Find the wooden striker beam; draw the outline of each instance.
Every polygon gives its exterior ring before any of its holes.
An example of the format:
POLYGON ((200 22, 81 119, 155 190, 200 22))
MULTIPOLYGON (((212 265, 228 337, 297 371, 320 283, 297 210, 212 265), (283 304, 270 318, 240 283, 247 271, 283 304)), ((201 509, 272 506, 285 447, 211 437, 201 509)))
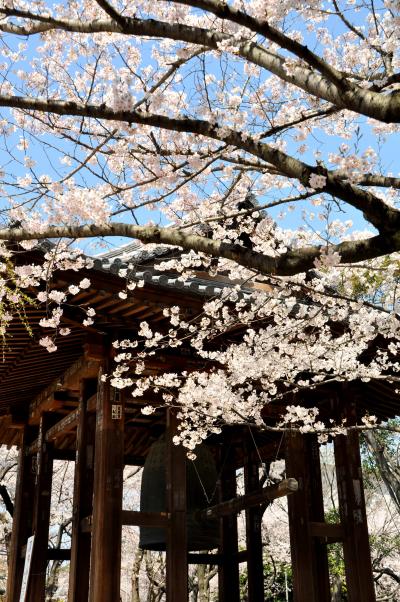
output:
POLYGON ((243 510, 250 509, 278 498, 290 495, 298 490, 298 482, 293 478, 283 480, 279 483, 239 496, 197 512, 195 516, 200 520, 204 520, 230 516, 239 513, 243 510))

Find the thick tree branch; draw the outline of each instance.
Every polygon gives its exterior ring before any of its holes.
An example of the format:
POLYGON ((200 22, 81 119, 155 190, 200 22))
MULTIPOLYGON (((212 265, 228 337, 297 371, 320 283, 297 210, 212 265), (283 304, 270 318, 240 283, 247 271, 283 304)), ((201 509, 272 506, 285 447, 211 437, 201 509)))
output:
POLYGON ((220 0, 174 0, 175 3, 182 4, 202 9, 211 13, 220 18, 236 23, 253 31, 263 36, 272 42, 289 51, 302 60, 306 61, 309 66, 318 71, 328 80, 332 82, 337 86, 343 88, 350 87, 350 83, 345 80, 342 73, 330 65, 306 47, 295 40, 291 39, 279 30, 268 24, 268 21, 261 21, 235 8, 220 0))
POLYGON ((2 95, 0 99, 0 106, 65 115, 79 116, 152 126, 178 132, 188 132, 202 135, 225 143, 247 152, 273 165, 288 177, 297 179, 305 186, 309 186, 310 177, 312 173, 317 173, 326 177, 326 183, 321 192, 326 192, 348 203, 363 213, 366 219, 381 232, 389 233, 396 232, 400 226, 400 212, 388 205, 371 193, 344 181, 333 172, 319 167, 313 167, 292 157, 277 149, 248 137, 243 141, 242 133, 217 124, 212 124, 207 121, 185 118, 170 118, 166 116, 157 114, 150 114, 138 111, 114 111, 105 105, 85 105, 69 101, 36 99, 25 97, 10 96, 2 95))
POLYGON ((396 462, 391 458, 382 442, 372 431, 364 431, 364 437, 368 446, 376 461, 380 475, 391 497, 399 512, 400 510, 400 468, 396 462))
POLYGON ((120 26, 123 31, 127 25, 126 18, 119 13, 107 0, 96 0, 97 3, 106 13, 112 19, 120 26))
POLYGON ((400 178, 391 176, 387 176, 378 174, 364 174, 361 179, 357 181, 360 186, 371 186, 393 188, 400 189, 400 178))
MULTIPOLYGON (((387 575, 393 579, 396 583, 400 584, 400 578, 391 567, 381 567, 374 569, 374 573, 375 572, 387 575)), ((384 599, 388 600, 391 598, 386 598, 384 599)))
POLYGON ((0 495, 7 511, 10 515, 12 518, 14 511, 14 505, 10 497, 7 487, 4 485, 0 485, 0 495))
MULTIPOLYGON (((221 43, 234 46, 239 56, 271 72, 284 81, 302 89, 312 95, 330 102, 338 108, 344 108, 387 123, 400 123, 400 95, 398 91, 388 94, 384 94, 353 85, 344 87, 331 81, 324 76, 303 64, 289 67, 285 58, 251 41, 238 42, 230 35, 198 27, 175 23, 168 23, 151 19, 125 18, 125 25, 123 29, 115 20, 105 21, 96 20, 89 22, 62 20, 14 9, 0 8, 0 14, 30 19, 40 23, 40 28, 36 30, 30 25, 24 29, 24 35, 45 31, 42 25, 47 24, 47 30, 56 29, 79 33, 94 33, 105 32, 150 37, 165 38, 204 46, 219 51, 221 43)), ((7 32, 8 25, 4 24, 0 28, 7 32)), ((19 33, 14 28, 13 33, 19 33)))
MULTIPOLYGON (((123 223, 111 223, 111 224, 72 226, 50 226, 44 229, 39 233, 19 228, 4 229, 0 230, 0 240, 7 240, 11 242, 52 238, 60 238, 79 239, 97 237, 117 236, 137 239, 146 244, 150 243, 163 244, 180 247, 185 250, 191 250, 234 261, 238 264, 265 275, 272 274, 287 276, 306 271, 314 267, 315 260, 321 256, 321 252, 326 250, 326 247, 313 246, 301 248, 289 251, 275 258, 248 249, 237 244, 231 244, 184 232, 176 228, 148 226, 139 226, 123 223)), ((332 251, 340 253, 342 263, 351 263, 374 258, 396 251, 400 251, 400 232, 391 237, 385 236, 377 236, 367 239, 355 241, 345 241, 331 247, 332 251)))

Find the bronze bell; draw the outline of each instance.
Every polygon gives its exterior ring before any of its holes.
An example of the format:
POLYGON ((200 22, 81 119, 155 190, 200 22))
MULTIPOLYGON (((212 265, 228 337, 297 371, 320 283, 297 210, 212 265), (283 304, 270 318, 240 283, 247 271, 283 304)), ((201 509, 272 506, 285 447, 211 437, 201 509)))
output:
MULTIPOLYGON (((216 503, 215 495, 218 476, 214 459, 208 447, 203 444, 196 448, 196 461, 186 460, 187 506, 187 531, 188 551, 211 550, 219 546, 219 521, 214 519, 201 522, 195 519, 194 513, 216 503)), ((166 512, 166 457, 167 453, 165 437, 163 436, 151 446, 144 465, 141 488, 140 509, 144 512, 166 512)), ((166 550, 166 533, 164 529, 149 527, 141 527, 139 545, 142 549, 162 551, 166 550)))

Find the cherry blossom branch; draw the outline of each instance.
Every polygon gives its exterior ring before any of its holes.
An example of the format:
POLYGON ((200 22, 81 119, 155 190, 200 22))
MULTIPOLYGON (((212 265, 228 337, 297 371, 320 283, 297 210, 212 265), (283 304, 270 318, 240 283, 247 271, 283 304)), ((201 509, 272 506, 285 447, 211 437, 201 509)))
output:
POLYGON ((126 26, 126 18, 122 15, 106 0, 96 0, 97 3, 106 13, 112 19, 120 26, 123 31, 126 26))
POLYGON ((222 214, 186 223, 179 228, 182 229, 192 228, 197 225, 216 222, 220 222, 226 220, 230 220, 234 218, 247 216, 261 211, 279 206, 283 204, 287 204, 305 200, 315 195, 315 191, 281 199, 252 207, 250 209, 222 214))
POLYGON ((76 167, 65 176, 59 180, 59 183, 63 183, 72 178, 77 173, 86 166, 95 155, 111 140, 117 131, 115 128, 110 134, 99 143, 96 147, 92 149, 90 153, 86 156, 84 160, 80 162, 76 167))
MULTIPOLYGON (((271 72, 284 81, 297 87, 312 95, 325 100, 340 108, 344 108, 387 123, 400 123, 400 93, 383 94, 351 84, 343 79, 336 83, 310 68, 305 64, 289 65, 285 58, 251 41, 238 42, 232 35, 180 23, 168 23, 151 19, 140 19, 126 16, 123 29, 115 20, 107 21, 95 20, 86 22, 71 20, 61 20, 16 9, 0 8, 0 14, 30 19, 39 22, 39 26, 26 28, 8 24, 0 24, 0 30, 21 35, 30 35, 56 29, 79 33, 99 33, 103 32, 150 37, 164 38, 206 46, 215 50, 223 50, 224 45, 234 48, 237 55, 271 72)), ((331 73, 333 78, 335 73, 333 69, 331 73)))
POLYGON ((360 28, 353 26, 351 22, 348 20, 340 9, 336 0, 333 0, 333 4, 336 11, 335 13, 346 26, 346 27, 362 40, 367 43, 377 52, 383 57, 389 57, 389 53, 374 44, 371 44, 367 37, 360 30, 360 28))
MULTIPOLYGON (((243 422, 235 421, 235 424, 256 428, 259 431, 265 431, 275 433, 281 433, 300 432, 304 434, 313 434, 329 436, 346 435, 350 432, 360 432, 380 430, 397 433, 400 433, 400 427, 393 425, 377 423, 371 420, 369 416, 364 417, 365 422, 363 424, 347 425, 343 422, 338 424, 333 424, 329 427, 314 428, 312 424, 302 425, 290 423, 273 426, 253 421, 245 416, 237 410, 232 408, 231 411, 243 422)), ((178 404, 167 404, 178 411, 183 408, 178 404)), ((209 417, 213 417, 205 411, 193 409, 198 413, 209 417)), ((225 423, 222 420, 221 425, 225 423)))
POLYGON ((177 61, 173 62, 169 69, 163 74, 160 78, 145 94, 141 99, 137 101, 133 107, 133 110, 136 110, 150 98, 157 90, 160 86, 164 83, 183 65, 187 63, 192 59, 202 54, 207 51, 207 48, 200 48, 193 52, 187 57, 178 59, 177 61))
MULTIPOLYGON (((345 434, 348 432, 359 432, 380 430, 389 432, 400 433, 400 427, 382 424, 368 425, 364 424, 354 425, 342 425, 319 429, 314 429, 311 427, 306 431, 300 426, 278 426, 274 427, 269 425, 261 426, 254 423, 251 426, 270 432, 282 433, 289 432, 300 432, 310 434, 326 435, 345 434)), ((249 425, 249 420, 243 422, 244 425, 249 425)))
POLYGON ((323 176, 324 184, 321 188, 321 192, 326 192, 348 203, 363 213, 364 217, 381 232, 395 236, 400 228, 400 212, 383 202, 380 198, 349 183, 344 181, 333 172, 321 167, 314 167, 298 160, 273 147, 255 140, 249 136, 229 128, 198 119, 182 118, 170 118, 164 115, 125 110, 119 111, 114 111, 105 105, 79 104, 75 102, 69 101, 39 99, 17 96, 0 95, 0 105, 18 109, 63 115, 72 115, 124 122, 131 124, 148 125, 178 132, 190 132, 224 142, 228 145, 232 145, 260 158, 280 169, 286 176, 297 179, 306 187, 310 185, 310 178, 313 173, 323 176))
POLYGON ((306 47, 295 40, 288 37, 284 33, 270 25, 267 21, 262 21, 251 16, 235 8, 220 0, 174 0, 175 3, 182 4, 202 9, 212 13, 219 18, 231 21, 249 29, 261 35, 285 49, 306 62, 309 66, 318 71, 328 80, 332 82, 339 87, 346 87, 350 84, 344 80, 342 73, 330 65, 306 47))
POLYGON ((304 114, 290 122, 287 122, 281 125, 271 127, 261 134, 260 138, 270 137, 275 135, 288 129, 296 126, 316 118, 322 119, 329 116, 337 113, 341 110, 336 107, 329 107, 318 110, 312 111, 304 114))

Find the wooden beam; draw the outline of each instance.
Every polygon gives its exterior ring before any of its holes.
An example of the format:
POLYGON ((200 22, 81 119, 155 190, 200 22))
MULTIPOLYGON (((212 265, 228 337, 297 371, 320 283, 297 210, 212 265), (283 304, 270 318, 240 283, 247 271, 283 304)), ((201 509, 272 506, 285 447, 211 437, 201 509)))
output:
POLYGON ((171 520, 171 514, 167 512, 154 512, 132 511, 122 510, 122 525, 148 527, 152 527, 165 528, 169 527, 171 520))
MULTIPOLYGON (((214 566, 219 565, 222 561, 220 554, 196 553, 188 553, 188 564, 197 565, 207 565, 214 566)), ((50 560, 54 560, 69 561, 71 557, 71 548, 60 548, 62 549, 48 548, 47 559, 50 560)), ((154 525, 146 523, 146 526, 152 526, 154 525)), ((155 525, 159 527, 159 524, 155 525)), ((125 524, 130 524, 129 522, 125 524)))
POLYGON ((167 409, 167 428, 166 432, 167 454, 166 486, 167 508, 170 515, 170 527, 167 531, 166 562, 166 602, 188 602, 188 560, 187 556, 188 550, 187 542, 186 487, 186 454, 183 447, 174 445, 173 438, 177 434, 178 421, 174 410, 167 409))
POLYGON ((81 520, 80 527, 81 531, 84 533, 88 533, 92 531, 92 515, 88 515, 90 516, 85 517, 81 520))
POLYGON ((222 562, 222 558, 220 554, 196 553, 188 553, 188 564, 201 565, 219 566, 222 562))
POLYGON ((76 455, 74 481, 74 490, 72 520, 71 544, 68 598, 68 602, 87 602, 89 594, 89 584, 91 541, 91 532, 85 532, 81 530, 81 522, 84 517, 92 513, 94 473, 95 415, 87 413, 87 401, 91 394, 90 382, 83 380, 81 384, 81 397, 78 411, 73 412, 76 416, 78 423, 76 446, 76 455))
MULTIPOLYGON (((68 429, 73 427, 73 422, 76 425, 77 414, 75 414, 75 410, 58 420, 56 419, 60 418, 60 413, 55 411, 56 407, 52 405, 51 412, 47 412, 51 418, 51 425, 46 433, 46 442, 54 443, 59 436, 68 434, 68 429)), ((38 453, 40 445, 39 437, 33 441, 29 448, 28 453, 34 455, 38 453)))
MULTIPOLYGON (((122 525, 127 526, 154 527, 163 528, 167 528, 169 527, 171 515, 167 512, 150 512, 136 511, 122 510, 122 525)), ((80 524, 80 530, 87 533, 92 530, 92 516, 89 515, 81 519, 80 524)))
MULTIPOLYGON (((120 594, 121 539, 122 527, 123 462, 124 448, 124 424, 123 397, 119 398, 118 390, 112 389, 108 381, 103 383, 100 372, 97 399, 94 474, 93 516, 90 576, 90 602, 116 602, 120 594)), ((106 373, 109 369, 109 362, 106 361, 103 368, 106 373)))
MULTIPOLYGON (((313 536, 313 522, 324 522, 324 505, 320 457, 320 447, 316 435, 305 437, 305 451, 306 455, 305 459, 308 464, 309 478, 309 505, 310 535, 313 536)), ((314 558, 314 578, 316 585, 317 596, 318 602, 330 602, 331 598, 328 559, 328 554, 326 542, 318 538, 313 538, 312 543, 314 558)))
MULTIPOLYGON (((168 528, 170 523, 171 516, 169 512, 145 512, 133 510, 122 510, 122 524, 126 526, 135 527, 158 527, 161 529, 168 528)), ((92 524, 93 520, 91 515, 81 519, 80 524, 80 529, 88 534, 92 529, 92 524)))
MULTIPOLYGON (((76 458, 76 451, 73 449, 60 449, 54 448, 53 452, 53 456, 54 460, 59 460, 75 462, 76 458)), ((145 457, 130 454, 124 455, 124 465, 129 466, 143 466, 145 461, 145 457)), ((37 443, 35 443, 34 448, 30 446, 30 450, 35 449, 37 454, 37 443)))
POLYGON ((324 522, 324 516, 319 451, 318 443, 314 435, 305 435, 294 431, 286 434, 286 474, 295 477, 298 481, 298 491, 288 498, 288 509, 293 581, 293 594, 295 602, 330 602, 331 598, 330 594, 329 575, 326 545, 312 534, 312 522, 324 522))
POLYGON ((310 526, 311 536, 318 538, 327 544, 335 543, 343 541, 344 535, 344 531, 343 526, 339 523, 330 524, 330 523, 311 521, 310 526))
MULTIPOLYGON (((237 517, 235 513, 230 513, 222 517, 221 522, 221 541, 219 552, 224 560, 218 568, 219 598, 219 602, 240 602, 239 564, 238 555, 238 540, 237 517)), ((221 467, 220 486, 220 498, 222 502, 236 497, 237 486, 236 479, 236 472, 235 451, 231 441, 226 434, 219 461, 221 467)))
POLYGON ((32 532, 32 503, 34 487, 34 475, 32 469, 32 458, 26 453, 29 446, 32 428, 25 426, 23 430, 21 446, 19 453, 17 477, 15 496, 13 519, 12 532, 10 547, 7 584, 7 599, 11 602, 18 602, 20 595, 24 565, 22 550, 32 532))
MULTIPOLYGON (((358 432, 353 430, 346 435, 339 435, 334 438, 334 445, 340 516, 344 531, 343 546, 346 576, 347 595, 349 602, 375 602, 375 594, 370 551, 367 521, 365 505, 358 432)), ((355 404, 349 399, 342 416, 346 418, 349 425, 354 424, 357 420, 355 404)))
POLYGON ((52 441, 56 440, 59 436, 63 435, 73 430, 77 427, 80 416, 80 406, 79 408, 71 412, 51 427, 46 434, 46 441, 52 441))
POLYGON ((60 388, 60 383, 65 382, 71 377, 83 369, 86 364, 85 358, 83 356, 76 361, 61 375, 56 379, 37 396, 31 403, 29 407, 29 424, 36 424, 39 422, 41 414, 45 411, 52 409, 54 402, 54 392, 60 388))
POLYGON ((124 456, 124 462, 125 466, 144 466, 145 458, 145 457, 132 454, 128 454, 124 456))
POLYGON ((45 602, 45 591, 47 560, 48 538, 49 534, 50 512, 51 495, 53 464, 52 445, 46 442, 45 436, 51 422, 51 416, 46 413, 40 417, 39 434, 39 447, 37 457, 37 470, 35 488, 33 519, 33 533, 35 537, 32 555, 31 568, 31 574, 29 582, 27 599, 36 602, 45 602))
MULTIPOLYGON (((247 577, 248 599, 254 602, 264 602, 264 578, 263 553, 261 527, 263 511, 263 508, 259 506, 248 506, 246 509, 246 542, 248 554, 247 563, 247 577)), ((246 459, 244 466, 244 477, 245 493, 249 495, 260 489, 259 474, 259 463, 252 460, 252 447, 254 450, 254 445, 251 440, 247 440, 245 449, 246 459)))
POLYGON ((289 478, 281 481, 281 482, 235 498, 225 501, 201 511, 198 511, 195 516, 200 520, 213 519, 240 513, 242 511, 274 500, 278 498, 287 496, 297 491, 298 487, 297 479, 289 478))
POLYGON ((66 561, 70 561, 71 555, 71 549, 69 548, 49 548, 47 552, 47 560, 66 561))
POLYGON ((102 336, 98 334, 97 335, 91 334, 87 339, 86 343, 84 345, 84 355, 87 360, 93 360, 98 364, 103 362, 105 353, 104 345, 104 341, 102 336))
POLYGON ((29 455, 33 456, 37 454, 39 449, 39 439, 35 439, 32 443, 27 450, 27 455, 29 455))
POLYGON ((84 378, 97 378, 99 367, 99 363, 96 359, 88 358, 84 355, 77 360, 63 373, 57 378, 36 397, 31 403, 29 407, 29 424, 38 424, 41 414, 45 411, 53 411, 59 409, 62 405, 64 400, 59 400, 55 399, 55 395, 62 392, 61 389, 71 389, 79 391, 80 381, 84 378))
POLYGON ((236 555, 236 559, 239 564, 247 562, 248 558, 248 551, 246 550, 239 550, 236 555))
POLYGON ((54 449, 53 452, 53 456, 54 460, 56 460, 69 461, 74 462, 76 458, 76 454, 75 450, 69 449, 54 449))

